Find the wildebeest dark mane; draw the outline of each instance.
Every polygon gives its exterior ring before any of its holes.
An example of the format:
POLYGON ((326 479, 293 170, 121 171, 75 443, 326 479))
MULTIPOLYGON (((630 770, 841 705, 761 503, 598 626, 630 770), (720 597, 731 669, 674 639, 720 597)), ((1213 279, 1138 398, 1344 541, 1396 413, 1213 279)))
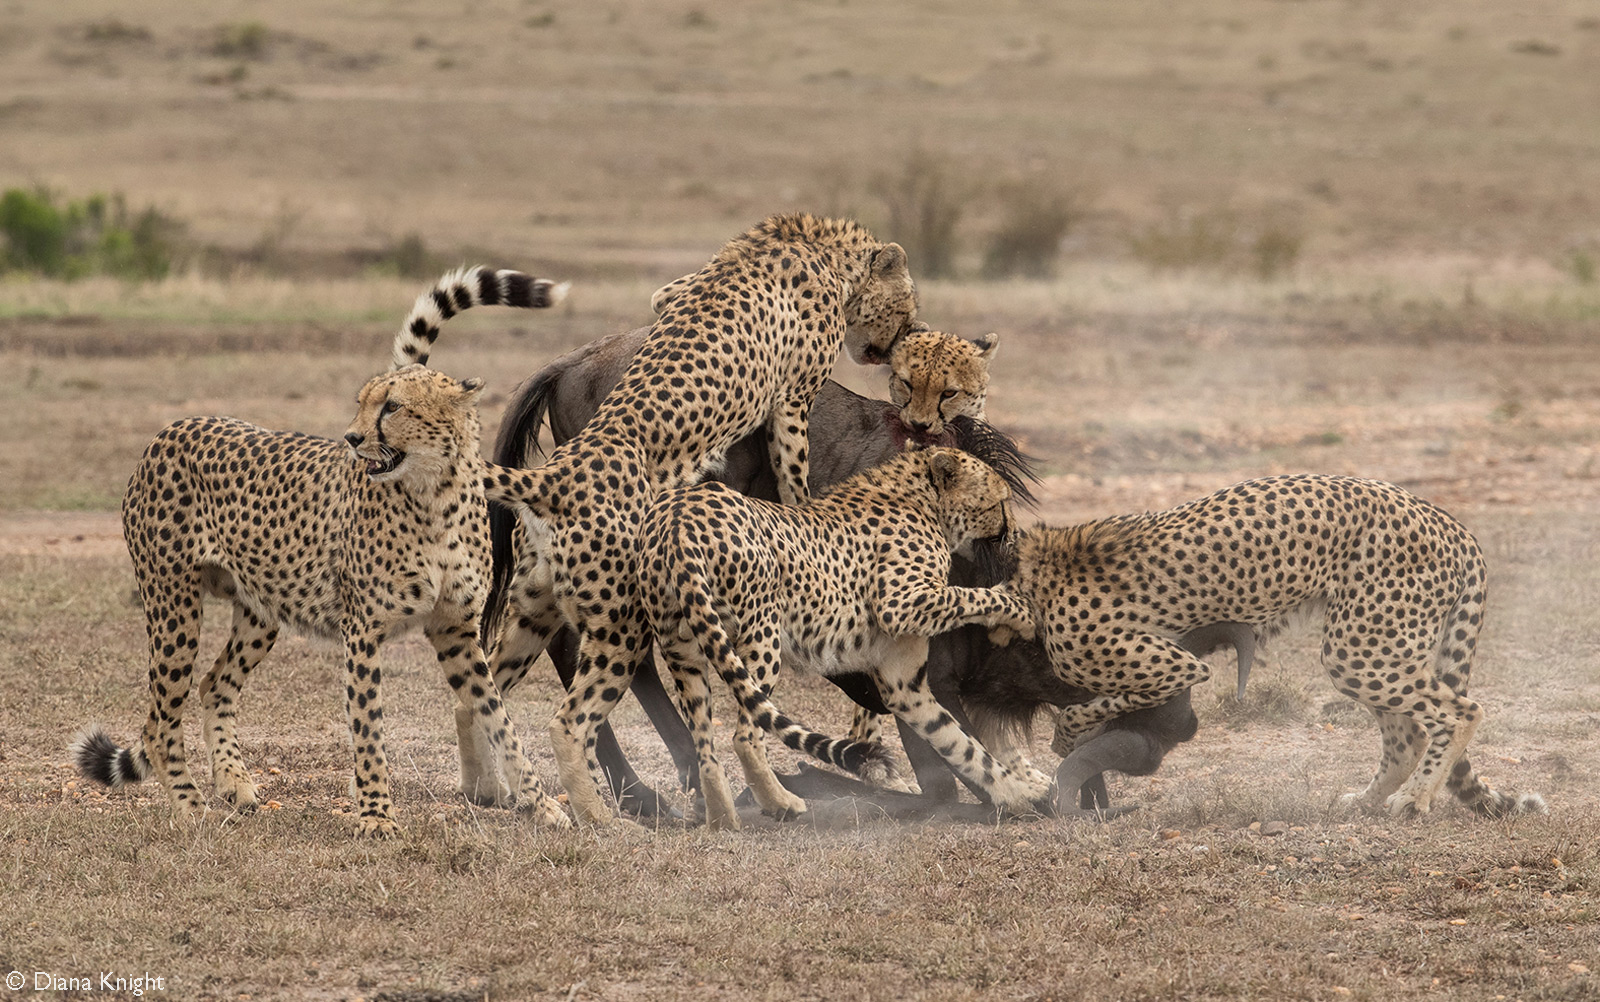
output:
POLYGON ((1011 488, 1014 499, 1030 509, 1037 505, 1029 485, 1042 482, 1034 469, 1033 458, 1022 451, 1013 438, 986 422, 962 415, 953 419, 950 424, 955 431, 955 446, 981 459, 997 472, 1011 488))

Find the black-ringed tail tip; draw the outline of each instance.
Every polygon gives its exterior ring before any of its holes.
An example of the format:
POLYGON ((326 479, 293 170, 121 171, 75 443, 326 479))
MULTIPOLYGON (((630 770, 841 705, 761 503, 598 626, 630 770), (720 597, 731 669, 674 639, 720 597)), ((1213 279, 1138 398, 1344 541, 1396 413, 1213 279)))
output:
POLYGON ((393 368, 427 363, 430 351, 443 323, 459 313, 476 306, 495 305, 534 309, 554 306, 565 298, 570 288, 570 282, 558 283, 513 270, 495 270, 482 266, 457 268, 443 276, 433 288, 420 295, 395 339, 392 356, 393 368))
POLYGON ((69 745, 69 753, 75 766, 83 777, 99 784, 113 788, 140 782, 149 776, 149 766, 142 752, 137 752, 121 747, 98 726, 90 726, 79 733, 69 745))

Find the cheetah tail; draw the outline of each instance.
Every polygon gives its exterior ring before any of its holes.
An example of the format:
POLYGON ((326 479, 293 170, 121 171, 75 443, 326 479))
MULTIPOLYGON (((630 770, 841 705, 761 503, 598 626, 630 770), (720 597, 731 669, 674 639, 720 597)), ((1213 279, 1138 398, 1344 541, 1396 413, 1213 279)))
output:
POLYGON ((501 305, 524 308, 544 308, 562 302, 569 288, 569 283, 558 284, 513 270, 495 271, 482 266, 460 268, 445 274, 432 289, 420 295, 394 341, 392 353, 392 366, 397 369, 409 364, 426 364, 433 344, 444 322, 464 310, 481 305, 501 305))
POLYGON ((1467 758, 1464 756, 1458 760, 1447 779, 1447 787, 1462 803, 1478 813, 1492 817, 1497 817, 1515 813, 1547 813, 1548 809, 1543 796, 1537 793, 1526 793, 1516 796, 1496 791, 1476 775, 1467 758))
POLYGON ((675 580, 684 617, 682 628, 698 638, 702 656, 724 681, 755 724, 795 750, 875 782, 894 775, 892 761, 884 748, 876 743, 834 738, 812 730, 782 713, 754 681, 739 658, 716 610, 706 593, 704 572, 690 550, 676 568, 675 580))
POLYGON ((787 716, 753 683, 742 664, 722 674, 756 725, 772 734, 792 749, 876 783, 894 775, 892 760, 883 746, 872 742, 835 738, 810 729, 802 723, 787 716))
POLYGON ((80 774, 91 781, 113 788, 142 781, 150 776, 151 768, 143 749, 135 751, 119 746, 99 726, 90 726, 76 736, 69 746, 69 752, 80 774))

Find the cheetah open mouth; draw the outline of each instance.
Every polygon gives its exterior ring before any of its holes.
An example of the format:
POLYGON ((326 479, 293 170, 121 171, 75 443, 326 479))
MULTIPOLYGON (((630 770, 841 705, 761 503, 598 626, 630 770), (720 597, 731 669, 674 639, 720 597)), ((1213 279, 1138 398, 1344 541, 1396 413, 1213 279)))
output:
POLYGON ((365 461, 365 471, 370 478, 380 477, 394 472, 407 456, 403 451, 390 449, 386 447, 383 458, 358 457, 365 461))

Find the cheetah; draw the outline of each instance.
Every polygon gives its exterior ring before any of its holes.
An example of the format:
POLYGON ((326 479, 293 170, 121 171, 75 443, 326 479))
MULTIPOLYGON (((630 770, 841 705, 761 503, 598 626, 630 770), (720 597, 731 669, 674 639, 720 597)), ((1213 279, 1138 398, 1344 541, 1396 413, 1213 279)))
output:
POLYGON ((545 464, 531 471, 500 468, 487 484, 491 500, 517 507, 522 528, 512 604, 493 645, 496 677, 523 673, 564 621, 579 633, 580 665, 570 693, 549 725, 560 778, 579 820, 602 827, 615 819, 598 792, 605 782, 594 752, 597 729, 626 690, 652 640, 637 598, 635 545, 638 525, 649 502, 663 490, 696 482, 721 465, 728 449, 749 432, 764 427, 781 499, 790 505, 807 499, 807 418, 844 342, 888 346, 916 321, 916 292, 902 247, 880 242, 857 223, 798 214, 773 216, 728 243, 702 270, 679 284, 621 379, 583 430, 554 450, 545 464))
POLYGON ((1348 799, 1372 810, 1385 805, 1392 814, 1427 813, 1443 784, 1473 810, 1490 815, 1544 808, 1536 793, 1517 798, 1495 791, 1475 775, 1464 753, 1484 711, 1465 694, 1485 603, 1485 562, 1475 538, 1446 511, 1389 483, 1338 476, 1290 475, 1247 481, 1163 512, 1119 517, 1068 528, 1039 528, 1022 534, 1012 586, 1029 603, 1056 675, 1099 694, 1087 703, 1062 707, 1053 749, 1065 756, 1076 739, 1110 716, 1155 706, 1208 678, 1209 665, 1181 647, 1177 638, 1198 627, 1226 621, 1248 624, 1262 640, 1280 633, 1289 614, 1303 610, 1322 617, 1322 661, 1336 689, 1367 706, 1379 722, 1383 754, 1367 790, 1348 799))
MULTIPOLYGON (((830 382, 821 389, 808 420, 811 489, 863 470, 910 445, 950 445, 962 440, 996 445, 995 436, 972 433, 982 429, 982 401, 987 389, 987 365, 997 339, 993 333, 973 343, 959 336, 930 330, 919 323, 895 342, 891 362, 909 392, 904 407, 864 400, 830 382), (930 400, 936 416, 932 422, 916 418, 915 401, 930 400), (946 392, 959 386, 954 401, 946 392)), ((537 427, 546 416, 556 445, 563 443, 586 425, 649 334, 645 327, 601 338, 551 361, 514 392, 493 453, 496 462, 525 467, 539 455, 537 427)), ((779 499, 765 446, 758 431, 732 446, 717 479, 741 485, 740 491, 773 500, 779 499)), ((597 755, 624 812, 653 814, 660 799, 629 769, 607 727, 597 728, 597 755)), ((682 737, 683 755, 674 755, 686 780, 693 776, 693 753, 667 693, 659 687, 653 665, 637 675, 634 691, 656 725, 682 737)), ((497 505, 491 510, 497 579, 486 608, 486 630, 495 630, 506 606, 502 600, 512 569, 514 515, 497 505)), ((472 743, 470 730, 461 728, 462 792, 471 799, 494 804, 500 784, 490 772, 492 766, 472 743)), ((569 636, 556 635, 547 649, 568 681, 574 668, 562 657, 573 650, 569 636)), ((863 740, 876 740, 884 718, 861 709, 857 724, 863 740)), ((523 676, 517 671, 496 674, 502 693, 511 693, 523 676)), ((928 757, 942 773, 946 767, 929 750, 928 757)), ((985 458, 1005 457, 1004 451, 991 451, 985 458)))
POLYGON ((453 271, 420 298, 395 340, 392 371, 372 378, 360 391, 357 414, 341 442, 290 432, 266 430, 230 417, 199 417, 177 421, 155 436, 129 482, 122 520, 148 622, 151 707, 139 751, 120 748, 99 728, 91 728, 73 745, 77 764, 86 776, 112 787, 158 775, 182 818, 205 810, 186 761, 181 719, 200 636, 204 595, 222 596, 232 603, 232 635, 198 688, 217 791, 236 811, 254 810, 258 799, 235 737, 235 707, 246 677, 272 647, 282 625, 344 641, 359 834, 385 836, 396 833, 382 732, 378 646, 409 627, 422 627, 460 703, 517 781, 519 804, 544 824, 570 824, 557 802, 545 794, 517 740, 479 645, 478 630, 490 572, 477 409, 482 380, 457 381, 424 366, 440 324, 455 313, 481 303, 545 308, 561 300, 566 288, 516 272, 476 269, 453 271))
MULTIPOLYGON (((890 398, 896 408, 894 433, 906 444, 923 446, 943 443, 950 422, 961 416, 986 423, 985 407, 989 377, 989 366, 998 344, 998 336, 992 332, 976 340, 970 340, 918 324, 894 342, 886 359, 891 369, 890 398)), ((879 742, 885 721, 883 717, 858 706, 849 736, 856 741, 879 742)))
POLYGON ((998 335, 992 332, 974 341, 935 330, 908 331, 891 347, 888 360, 892 373, 889 386, 891 402, 900 409, 899 419, 914 439, 929 440, 942 436, 948 423, 960 415, 981 421, 986 420, 985 407, 989 378, 989 367, 998 345, 998 335))
POLYGON ((758 726, 797 750, 879 781, 889 777, 878 745, 829 739, 784 716, 767 698, 783 659, 829 675, 869 671, 887 706, 935 748, 951 767, 986 791, 998 807, 1026 810, 1049 792, 1049 777, 1017 774, 985 752, 934 699, 924 670, 930 638, 966 624, 1003 627, 1030 638, 1033 628, 1026 607, 1006 590, 949 586, 951 551, 978 539, 1001 540, 1011 533, 1010 488, 998 472, 961 450, 941 448, 908 452, 844 482, 807 504, 793 508, 747 497, 718 482, 664 493, 649 510, 640 529, 639 577, 643 605, 671 671, 697 748, 708 826, 739 827, 726 779, 713 754, 706 669, 714 670, 732 690, 740 712, 735 747, 752 791, 763 809, 781 818, 805 812, 805 802, 779 784, 768 763, 758 726))

